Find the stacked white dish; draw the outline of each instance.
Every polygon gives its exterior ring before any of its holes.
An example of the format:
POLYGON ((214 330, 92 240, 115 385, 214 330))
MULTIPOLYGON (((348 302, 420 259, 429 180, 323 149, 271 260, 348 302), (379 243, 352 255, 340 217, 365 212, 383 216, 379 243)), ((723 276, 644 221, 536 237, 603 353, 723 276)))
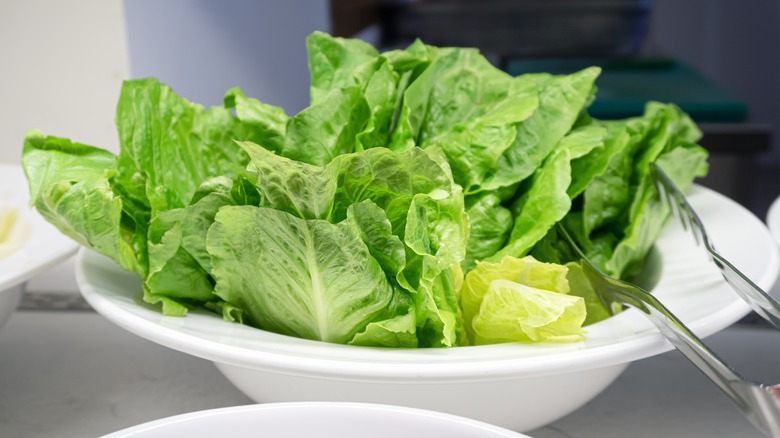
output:
POLYGON ((78 245, 59 231, 28 206, 29 197, 27 189, 27 182, 20 165, 0 164, 0 216, 5 212, 6 221, 0 220, 5 223, 3 237, 0 241, 0 327, 6 322, 17 308, 22 292, 21 283, 66 259, 77 251, 78 245))

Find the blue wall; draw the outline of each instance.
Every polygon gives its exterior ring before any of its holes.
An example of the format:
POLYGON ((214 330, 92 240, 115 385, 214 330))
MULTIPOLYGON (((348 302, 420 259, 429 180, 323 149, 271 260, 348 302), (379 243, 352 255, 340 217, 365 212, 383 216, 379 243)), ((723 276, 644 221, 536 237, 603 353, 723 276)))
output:
POLYGON ((208 0, 125 0, 125 8, 131 75, 135 78, 154 76, 170 86, 179 94, 190 100, 207 106, 221 104, 225 90, 238 85, 249 95, 270 104, 281 106, 291 115, 307 106, 309 80, 305 46, 305 37, 314 30, 328 31, 330 27, 328 0, 257 1, 245 0, 212 1, 208 0))

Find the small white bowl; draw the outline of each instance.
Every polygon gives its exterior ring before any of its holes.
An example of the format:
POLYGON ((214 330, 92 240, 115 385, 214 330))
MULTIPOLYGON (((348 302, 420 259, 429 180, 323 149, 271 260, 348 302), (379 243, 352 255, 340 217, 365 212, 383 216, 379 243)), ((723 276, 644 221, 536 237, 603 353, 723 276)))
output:
POLYGON ((0 253, 0 326, 4 325, 16 309, 22 294, 20 284, 77 252, 78 245, 65 236, 28 206, 29 198, 27 182, 20 165, 0 164, 0 202, 4 208, 10 205, 14 207, 18 214, 12 234, 1 249, 0 253))
POLYGON ((202 411, 170 417, 122 430, 105 436, 109 438, 133 437, 138 438, 162 438, 177 437, 200 438, 225 437, 235 438, 264 437, 307 438, 429 438, 436 437, 459 438, 531 438, 524 435, 484 423, 456 416, 431 411, 386 405, 353 403, 313 402, 278 403, 242 406, 202 411))
MULTIPOLYGON (((81 251, 76 266, 77 281, 86 300, 103 316, 129 331, 170 348, 212 361, 237 388, 257 402, 342 401, 399 405, 445 412, 475 419, 517 431, 528 431, 556 420, 582 406, 609 386, 632 361, 664 352, 672 348, 645 316, 633 309, 588 327, 584 342, 569 344, 508 344, 442 349, 383 349, 331 344, 289 337, 222 321, 221 316, 205 311, 195 311, 182 318, 162 316, 156 308, 141 303, 139 279, 110 260, 89 251, 81 251)), ((698 335, 704 337, 725 328, 749 312, 749 307, 734 293, 705 254, 679 224, 670 222, 655 246, 661 259, 662 277, 653 292, 698 335)), ((720 251, 762 288, 768 289, 774 283, 780 268, 780 257, 765 225, 744 208, 724 196, 695 185, 688 195, 720 251)))

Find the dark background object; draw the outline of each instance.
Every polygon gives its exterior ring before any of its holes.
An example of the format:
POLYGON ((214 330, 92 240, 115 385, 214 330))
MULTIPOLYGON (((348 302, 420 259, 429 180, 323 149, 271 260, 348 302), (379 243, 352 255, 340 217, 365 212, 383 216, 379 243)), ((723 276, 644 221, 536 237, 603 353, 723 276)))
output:
POLYGON ((331 35, 342 37, 351 37, 367 27, 379 22, 380 18, 380 8, 381 0, 330 0, 331 35))
POLYGON ((390 46, 409 42, 418 37, 431 45, 476 47, 485 52, 499 57, 578 56, 633 56, 640 51, 647 29, 651 2, 647 0, 514 0, 490 0, 480 1, 458 0, 426 0, 422 1, 388 1, 381 4, 381 44, 390 46))

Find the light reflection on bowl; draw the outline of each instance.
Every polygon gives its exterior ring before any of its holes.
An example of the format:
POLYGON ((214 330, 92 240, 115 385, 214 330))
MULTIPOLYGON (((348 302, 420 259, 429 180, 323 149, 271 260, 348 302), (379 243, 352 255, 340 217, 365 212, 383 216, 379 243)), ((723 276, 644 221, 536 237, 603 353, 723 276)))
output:
POLYGON ((768 227, 774 238, 776 243, 780 246, 780 197, 779 197, 771 204, 767 214, 767 223, 768 227))

